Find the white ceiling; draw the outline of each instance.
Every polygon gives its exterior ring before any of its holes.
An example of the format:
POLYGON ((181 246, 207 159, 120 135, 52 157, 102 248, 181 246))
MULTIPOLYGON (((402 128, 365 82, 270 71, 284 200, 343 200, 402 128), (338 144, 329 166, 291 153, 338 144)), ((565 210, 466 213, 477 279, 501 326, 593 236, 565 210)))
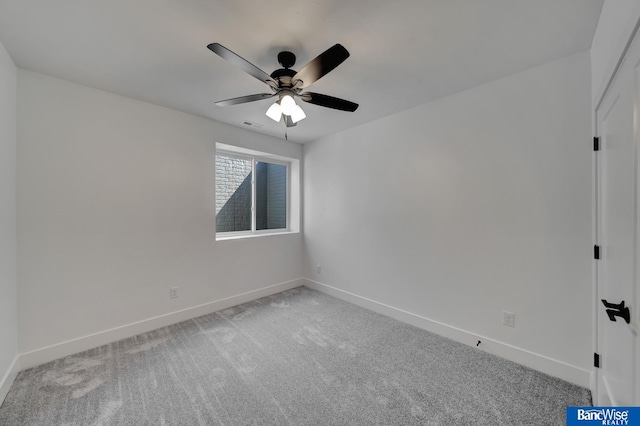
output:
POLYGON ((270 91, 268 87, 206 49, 207 44, 217 41, 268 73, 280 67, 276 59, 278 51, 289 50, 297 54, 296 70, 335 43, 341 43, 352 54, 343 64, 311 86, 309 90, 350 100, 361 105, 355 113, 338 111, 300 102, 308 117, 288 132, 289 140, 305 142, 386 116, 547 62, 589 49, 604 0, 313 0, 307 1, 207 0, 0 0, 0 40, 19 67, 242 127, 245 120, 264 126, 256 131, 283 138, 285 124, 273 122, 263 114, 273 101, 267 100, 228 107, 215 106, 213 101, 270 91))

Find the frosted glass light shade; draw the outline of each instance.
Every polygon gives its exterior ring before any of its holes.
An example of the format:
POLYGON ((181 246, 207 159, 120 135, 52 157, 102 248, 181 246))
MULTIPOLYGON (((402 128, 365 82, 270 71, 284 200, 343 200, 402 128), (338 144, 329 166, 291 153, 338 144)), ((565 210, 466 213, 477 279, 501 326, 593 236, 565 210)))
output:
POLYGON ((266 115, 273 120, 277 122, 279 122, 281 118, 282 114, 282 109, 280 105, 276 102, 266 111, 266 115))
POLYGON ((289 95, 285 95, 280 102, 282 115, 283 114, 291 116, 296 106, 294 99, 290 96, 289 95))
POLYGON ((299 105, 295 105, 294 109, 291 115, 291 119, 293 123, 296 123, 301 120, 307 117, 306 116, 306 115, 302 109, 299 105))

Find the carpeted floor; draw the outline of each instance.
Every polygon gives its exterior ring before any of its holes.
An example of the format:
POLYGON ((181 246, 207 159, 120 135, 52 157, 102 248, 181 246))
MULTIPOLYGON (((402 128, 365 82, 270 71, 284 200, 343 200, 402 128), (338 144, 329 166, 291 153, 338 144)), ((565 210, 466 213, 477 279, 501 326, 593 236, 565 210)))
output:
POLYGON ((197 318, 52 362, 20 373, 0 410, 0 425, 363 425, 564 425, 566 405, 591 405, 590 394, 587 390, 350 304, 304 287, 300 287, 219 312, 197 318))

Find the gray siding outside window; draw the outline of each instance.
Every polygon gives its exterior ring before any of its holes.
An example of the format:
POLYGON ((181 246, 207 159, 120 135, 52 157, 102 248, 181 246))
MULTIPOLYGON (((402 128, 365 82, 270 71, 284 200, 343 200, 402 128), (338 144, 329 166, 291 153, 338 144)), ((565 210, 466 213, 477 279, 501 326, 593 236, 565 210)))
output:
POLYGON ((269 229, 286 229, 286 166, 261 162, 256 163, 256 189, 257 193, 256 206, 256 230, 269 229))
POLYGON ((251 182, 252 160, 248 159, 233 157, 217 153, 215 162, 216 172, 216 232, 251 231, 251 213, 252 193, 251 182))
MULTIPOLYGON (((247 231, 252 229, 251 225, 252 215, 251 211, 252 195, 252 160, 224 154, 217 154, 215 163, 216 183, 216 232, 247 231)), ((255 230, 286 229, 287 223, 287 166, 258 161, 255 168, 256 178, 256 218, 255 230)))

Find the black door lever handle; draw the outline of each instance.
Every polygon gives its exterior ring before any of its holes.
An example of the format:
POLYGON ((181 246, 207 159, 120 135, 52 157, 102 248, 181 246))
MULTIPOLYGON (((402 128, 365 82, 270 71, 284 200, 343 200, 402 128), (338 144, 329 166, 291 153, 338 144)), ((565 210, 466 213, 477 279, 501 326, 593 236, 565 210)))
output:
POLYGON ((617 322, 615 316, 618 316, 625 320, 628 325, 630 322, 630 312, 629 307, 625 307, 625 303, 624 299, 620 304, 614 304, 609 302, 604 299, 600 299, 606 308, 606 312, 611 321, 617 322))

